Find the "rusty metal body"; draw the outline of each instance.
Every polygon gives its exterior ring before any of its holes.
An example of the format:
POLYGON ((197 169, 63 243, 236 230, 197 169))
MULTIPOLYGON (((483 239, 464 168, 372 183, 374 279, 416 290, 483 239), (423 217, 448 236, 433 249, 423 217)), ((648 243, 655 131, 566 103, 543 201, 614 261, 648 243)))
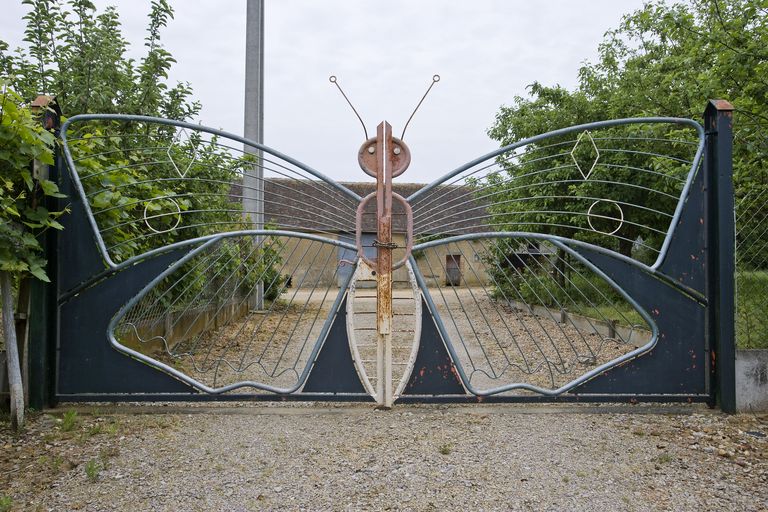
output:
POLYGON ((406 199, 392 192, 392 179, 404 172, 410 163, 410 151, 402 141, 393 137, 391 125, 385 121, 378 125, 376 137, 370 138, 362 145, 358 155, 359 163, 363 171, 377 180, 377 191, 363 199, 357 208, 356 239, 359 257, 376 274, 377 292, 377 331, 378 335, 376 399, 380 407, 391 408, 394 398, 392 378, 392 329, 393 315, 392 274, 394 269, 405 264, 409 257, 412 244, 412 228, 413 224, 411 208, 406 199), (365 257, 362 242, 362 219, 365 208, 375 194, 376 199, 377 237, 374 244, 378 250, 375 262, 365 257), (407 216, 406 255, 398 262, 393 265, 393 249, 398 247, 393 241, 392 234, 393 196, 403 205, 407 216))

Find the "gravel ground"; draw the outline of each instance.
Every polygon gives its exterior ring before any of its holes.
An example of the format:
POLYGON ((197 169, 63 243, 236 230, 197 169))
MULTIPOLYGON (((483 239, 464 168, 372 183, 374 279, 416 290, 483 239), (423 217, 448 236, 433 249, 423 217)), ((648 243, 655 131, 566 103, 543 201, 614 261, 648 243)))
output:
POLYGON ((12 498, 12 510, 165 510, 506 510, 768 510, 768 416, 727 416, 699 406, 399 406, 387 412, 360 405, 264 404, 199 406, 125 406, 80 410, 76 415, 59 410, 34 417, 25 434, 14 438, 3 423, 0 431, 0 493, 12 498))

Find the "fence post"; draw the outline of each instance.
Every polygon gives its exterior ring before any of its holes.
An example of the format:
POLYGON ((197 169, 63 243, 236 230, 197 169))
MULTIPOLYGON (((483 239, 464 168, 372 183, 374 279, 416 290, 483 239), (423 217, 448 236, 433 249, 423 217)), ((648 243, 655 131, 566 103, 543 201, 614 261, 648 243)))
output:
MULTIPOLYGON (((58 330, 57 300, 58 266, 57 262, 59 231, 54 229, 48 229, 38 237, 47 261, 46 271, 51 283, 45 283, 36 279, 32 279, 29 318, 29 331, 27 365, 29 407, 38 410, 55 405, 56 353, 58 330)), ((45 129, 54 130, 58 139, 61 117, 61 112, 54 98, 44 106, 48 109, 42 113, 42 119, 45 129)), ((61 187, 60 173, 64 168, 64 161, 57 144, 54 165, 48 167, 48 179, 56 183, 61 187)), ((56 197, 46 197, 46 207, 51 211, 61 211, 67 204, 56 197)))
POLYGON ((707 293, 709 309, 709 343, 714 381, 712 392, 712 401, 719 404, 723 412, 732 413, 736 411, 735 383, 735 287, 734 280, 735 258, 735 221, 732 159, 733 117, 733 106, 725 100, 710 100, 704 114, 707 142, 704 162, 708 188, 708 282, 707 293))

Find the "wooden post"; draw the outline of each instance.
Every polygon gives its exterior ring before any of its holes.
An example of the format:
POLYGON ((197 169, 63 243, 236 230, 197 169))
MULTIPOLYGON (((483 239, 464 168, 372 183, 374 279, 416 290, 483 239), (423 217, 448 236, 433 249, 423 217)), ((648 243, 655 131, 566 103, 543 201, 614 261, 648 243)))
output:
POLYGON ((13 298, 10 273, 6 271, 0 271, 0 296, 2 301, 3 323, 5 338, 8 372, 9 385, 11 397, 11 419, 13 427, 18 430, 24 426, 24 396, 14 318, 13 298))

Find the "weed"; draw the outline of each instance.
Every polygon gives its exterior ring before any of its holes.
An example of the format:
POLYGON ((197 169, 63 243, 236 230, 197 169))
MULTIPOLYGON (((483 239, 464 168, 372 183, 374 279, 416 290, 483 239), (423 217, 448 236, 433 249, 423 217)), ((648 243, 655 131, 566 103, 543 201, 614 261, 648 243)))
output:
POLYGON ((587 474, 583 471, 578 470, 577 472, 576 470, 576 476, 580 478, 583 478, 587 476, 587 474))
POLYGON ((113 436, 117 436, 119 432, 119 424, 116 420, 107 425, 105 430, 108 434, 113 436))
POLYGON ((102 427, 100 423, 96 423, 89 428, 88 432, 89 436, 97 435, 102 433, 102 427))
POLYGON ((570 482, 570 478, 568 476, 564 476, 563 475, 562 480, 564 483, 568 483, 570 482))
POLYGON ((95 460, 93 459, 88 461, 85 465, 85 471, 87 478, 90 482, 94 482, 98 480, 99 474, 102 468, 100 464, 95 460))
POLYGON ((79 420, 77 416, 77 412, 73 410, 67 410, 62 417, 61 430, 65 432, 69 432, 73 430, 78 424, 79 420))
POLYGON ((674 457, 668 453, 663 453, 656 458, 657 462, 661 464, 666 464, 672 462, 674 459, 674 457))
POLYGON ((0 496, 0 512, 8 512, 10 511, 13 504, 13 501, 11 497, 3 495, 4 496, 0 496))
POLYGON ((444 444, 439 447, 439 453, 443 455, 448 455, 452 453, 453 448, 452 444, 448 443, 444 444))

